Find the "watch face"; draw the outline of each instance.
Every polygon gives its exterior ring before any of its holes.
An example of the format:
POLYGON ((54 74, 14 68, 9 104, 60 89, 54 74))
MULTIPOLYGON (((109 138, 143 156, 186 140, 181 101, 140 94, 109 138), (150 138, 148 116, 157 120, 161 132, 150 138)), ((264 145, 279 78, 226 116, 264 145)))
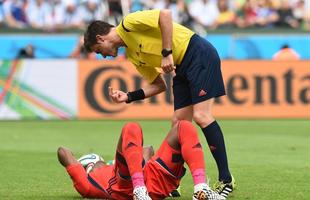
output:
POLYGON ((163 49, 161 53, 163 57, 166 57, 172 53, 172 50, 163 49))

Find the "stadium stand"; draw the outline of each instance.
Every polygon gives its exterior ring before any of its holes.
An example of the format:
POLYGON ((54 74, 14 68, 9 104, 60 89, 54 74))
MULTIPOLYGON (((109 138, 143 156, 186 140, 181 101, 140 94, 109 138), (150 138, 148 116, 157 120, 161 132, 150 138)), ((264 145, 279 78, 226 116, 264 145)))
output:
POLYGON ((272 55, 276 52, 286 43, 300 53, 301 59, 310 59, 310 48, 303 48, 310 43, 308 33, 310 29, 310 0, 154 0, 150 1, 144 0, 134 0, 130 1, 118 0, 1 0, 0 5, 0 40, 1 44, 0 59, 12 59, 17 57, 17 52, 29 44, 34 47, 36 58, 68 58, 78 43, 81 34, 90 21, 100 19, 115 25, 128 13, 140 10, 169 8, 172 12, 174 20, 193 29, 210 40, 218 50, 222 59, 272 59, 272 55))
POLYGON ((121 0, 2 0, 0 3, 0 21, 7 27, 24 29, 22 28, 29 28, 40 29, 49 32, 58 31, 64 29, 76 28, 83 29, 89 21, 97 19, 105 20, 113 24, 117 24, 124 14, 138 10, 167 8, 172 10, 174 20, 179 23, 192 27, 199 27, 199 29, 214 29, 232 27, 244 28, 253 27, 261 27, 270 28, 285 27, 307 29, 310 18, 310 0, 202 0, 154 0, 150 1, 142 0, 132 0, 129 4, 121 0), (210 14, 205 15, 206 12, 210 14))

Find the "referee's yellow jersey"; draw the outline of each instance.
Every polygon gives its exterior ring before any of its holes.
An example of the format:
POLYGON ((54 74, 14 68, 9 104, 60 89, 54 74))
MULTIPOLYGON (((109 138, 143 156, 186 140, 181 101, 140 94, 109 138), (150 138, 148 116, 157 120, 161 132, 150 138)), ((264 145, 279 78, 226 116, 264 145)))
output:
MULTIPOLYGON (((161 53, 162 49, 162 38, 160 29, 159 24, 159 16, 160 10, 148 10, 146 11, 140 11, 127 15, 117 27, 116 30, 118 34, 122 39, 126 45, 126 55, 129 60, 133 63, 140 74, 151 84, 160 73, 160 69, 162 57, 161 53)), ((195 33, 183 26, 173 22, 173 47, 172 45, 174 64, 179 65, 183 58, 185 53, 191 37, 195 33)))

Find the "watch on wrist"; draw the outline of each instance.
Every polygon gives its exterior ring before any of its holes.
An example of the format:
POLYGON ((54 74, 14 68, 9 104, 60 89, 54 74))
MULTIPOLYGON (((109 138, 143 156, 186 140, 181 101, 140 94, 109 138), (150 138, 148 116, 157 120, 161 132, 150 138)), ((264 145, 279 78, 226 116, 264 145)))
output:
POLYGON ((163 49, 161 52, 162 56, 165 57, 170 56, 168 55, 172 54, 172 49, 163 49))

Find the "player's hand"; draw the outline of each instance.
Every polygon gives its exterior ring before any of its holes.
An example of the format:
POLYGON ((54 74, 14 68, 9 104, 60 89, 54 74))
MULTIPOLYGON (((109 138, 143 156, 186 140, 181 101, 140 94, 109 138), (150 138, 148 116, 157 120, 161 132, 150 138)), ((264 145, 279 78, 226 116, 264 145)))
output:
POLYGON ((173 71, 174 70, 175 70, 174 62, 173 59, 173 55, 171 54, 166 57, 164 57, 162 58, 161 67, 164 73, 169 73, 173 71))
POLYGON ((124 92, 119 90, 115 90, 111 87, 109 87, 109 95, 113 102, 118 103, 122 103, 127 101, 128 99, 127 93, 124 92))

